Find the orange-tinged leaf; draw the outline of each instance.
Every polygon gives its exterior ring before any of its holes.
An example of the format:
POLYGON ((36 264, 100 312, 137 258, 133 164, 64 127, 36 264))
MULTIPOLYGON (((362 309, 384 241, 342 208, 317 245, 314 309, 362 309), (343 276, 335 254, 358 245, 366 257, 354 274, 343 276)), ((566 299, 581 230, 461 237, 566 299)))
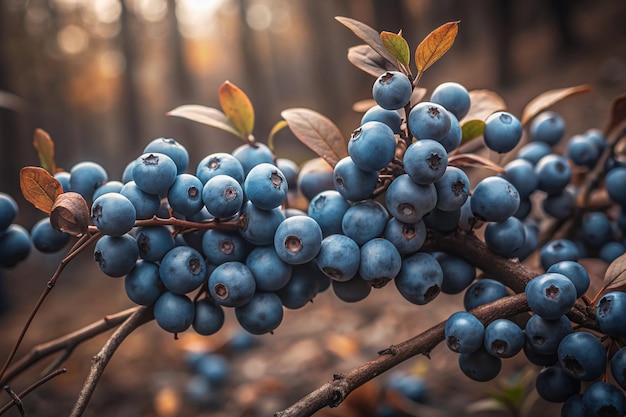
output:
POLYGON ((449 165, 459 167, 470 167, 483 168, 498 173, 505 174, 506 172, 503 167, 488 159, 479 155, 473 154, 457 154, 449 157, 448 162, 449 165))
POLYGON ((50 173, 54 175, 57 171, 54 155, 54 143, 48 133, 42 129, 35 129, 33 140, 33 144, 38 153, 41 166, 50 173))
POLYGON ((410 51, 408 43, 402 36, 401 32, 397 34, 391 32, 383 31, 380 35, 381 41, 386 50, 399 62, 406 67, 408 67, 410 60, 410 51))
POLYGON ((460 21, 446 23, 429 33, 423 41, 418 46, 415 53, 415 60, 418 71, 417 79, 419 80, 424 71, 425 71, 448 51, 452 45, 458 32, 458 25, 460 21))
POLYGON ((606 271, 604 277, 603 291, 615 291, 617 290, 622 291, 626 286, 626 254, 623 254, 611 262, 606 271))
POLYGON ((397 68, 383 58, 368 45, 358 45, 348 49, 347 58, 353 65, 370 75, 377 77, 386 72, 392 70, 397 70, 397 68))
POLYGON ((461 128, 462 130, 462 138, 461 145, 470 142, 470 141, 483 135, 485 126, 485 122, 482 120, 473 119, 475 120, 469 120, 464 123, 461 128))
POLYGON ((225 81, 220 87, 218 91, 218 96, 222 109, 240 134, 246 138, 251 135, 254 127, 254 109, 249 97, 238 87, 229 81, 225 81))
POLYGON ((521 123, 524 125, 530 121, 531 119, 544 110, 565 99, 574 95, 591 91, 591 87, 588 85, 581 85, 577 86, 555 89, 547 91, 537 96, 526 105, 522 113, 521 123))
POLYGON ((182 105, 168 112, 167 115, 179 117, 194 121, 228 132, 245 140, 247 140, 237 129, 229 118, 221 111, 217 109, 200 105, 182 105))
POLYGON ((473 90, 469 91, 470 99, 470 108, 468 112, 460 122, 462 126, 466 121, 477 120, 485 120, 488 116, 497 111, 503 111, 507 109, 507 106, 502 97, 495 92, 490 90, 481 89, 479 90, 473 90))
POLYGON ((376 30, 365 24, 357 20, 346 17, 338 16, 335 19, 352 31, 354 34, 369 45, 373 50, 390 63, 397 69, 396 60, 388 51, 383 44, 380 35, 376 30))
POLYGON ((57 230, 76 236, 80 236, 88 232, 88 228, 90 223, 90 210, 85 200, 80 194, 73 192, 68 192, 60 195, 56 199, 50 213, 50 221, 52 226, 57 230))
POLYGON ((54 203, 57 197, 63 193, 62 184, 46 170, 40 167, 23 167, 20 172, 20 187, 24 198, 32 204, 38 209, 48 214, 51 212, 54 203))
POLYGON ((626 93, 623 93, 615 98, 612 103, 610 117, 604 130, 604 134, 608 136, 612 133, 613 129, 614 129, 625 121, 626 121, 626 93))
POLYGON ((332 121, 319 113, 309 109, 301 108, 293 108, 282 111, 281 115, 287 122, 290 129, 298 139, 316 153, 333 167, 337 164, 338 161, 348 155, 347 144, 340 131, 332 121))

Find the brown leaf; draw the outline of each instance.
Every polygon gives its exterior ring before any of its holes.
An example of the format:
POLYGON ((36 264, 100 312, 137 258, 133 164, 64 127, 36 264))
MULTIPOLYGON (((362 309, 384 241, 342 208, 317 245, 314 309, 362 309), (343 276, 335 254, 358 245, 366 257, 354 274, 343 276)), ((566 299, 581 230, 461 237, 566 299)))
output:
POLYGON ((521 123, 524 125, 530 121, 534 117, 538 114, 557 103, 569 97, 574 95, 591 91, 591 87, 588 84, 564 88, 549 90, 539 95, 530 101, 525 107, 522 113, 521 123))
POLYGON ((614 291, 618 290, 621 291, 625 288, 626 284, 626 254, 623 254, 610 263, 605 273, 604 278, 603 291, 614 291))
POLYGON ((626 93, 623 93, 615 98, 612 103, 610 117, 606 127, 605 126, 604 132, 605 136, 609 136, 615 128, 626 120, 626 93))
POLYGON ((410 51, 409 46, 407 42, 403 37, 400 31, 398 34, 390 32, 384 31, 380 34, 381 41, 386 50, 399 62, 406 67, 408 67, 410 60, 410 51))
POLYGON ((458 25, 460 21, 446 23, 429 33, 423 41, 418 46, 415 53, 415 60, 418 71, 417 78, 418 80, 425 71, 448 51, 452 45, 458 32, 458 25))
POLYGON ((20 172, 20 187, 24 198, 32 204, 38 209, 49 214, 57 197, 63 193, 62 187, 61 183, 46 170, 40 167, 23 167, 20 172))
POLYGON ((57 230, 68 233, 74 236, 79 236, 87 233, 90 222, 90 210, 85 200, 80 194, 73 192, 68 192, 60 195, 55 201, 50 214, 50 221, 53 227, 57 230))
POLYGON ((383 44, 380 35, 376 30, 361 22, 347 17, 337 16, 335 19, 352 31, 355 35, 361 39, 383 58, 388 61, 397 71, 396 60, 387 50, 383 44))
POLYGON ((396 70, 396 69, 393 65, 383 58, 368 45, 357 45, 348 49, 347 58, 353 65, 365 72, 375 77, 379 76, 387 71, 396 70))
POLYGON ((501 111, 506 110, 507 106, 502 97, 493 91, 489 90, 473 90, 469 92, 471 105, 469 110, 465 117, 461 120, 461 126, 465 121, 476 120, 485 120, 488 116, 497 111, 501 111))
POLYGON ((371 99, 366 99, 360 100, 352 104, 352 110, 359 113, 364 113, 368 110, 376 105, 376 103, 373 99, 369 98, 371 99))
POLYGON ((479 120, 473 119, 475 120, 468 120, 462 124, 462 139, 461 144, 469 143, 470 141, 483 135, 485 126, 485 122, 483 120, 479 120))
POLYGON ((506 172, 503 167, 500 166, 487 158, 474 154, 458 154, 449 157, 448 162, 449 165, 459 167, 471 167, 482 168, 490 170, 497 173, 505 174, 506 172))
POLYGON ((218 96, 222 109, 239 133, 245 138, 252 134, 255 118, 253 105, 248 97, 240 88, 226 80, 220 87, 218 91, 218 96))
POLYGON ((217 109, 200 105, 182 105, 166 113, 167 115, 179 117, 194 121, 228 132, 245 140, 248 138, 242 136, 242 135, 227 116, 221 111, 217 109))
POLYGON ((412 92, 410 100, 411 105, 413 105, 421 101, 425 96, 427 92, 427 88, 415 87, 412 92))
POLYGON ((320 114, 312 110, 303 108, 293 108, 282 111, 281 115, 287 122, 290 129, 298 139, 326 161, 334 168, 338 161, 348 155, 347 144, 338 128, 331 120, 320 114))
POLYGON ((38 153, 41 166, 50 173, 54 175, 57 171, 54 155, 54 143, 48 133, 42 129, 35 129, 33 140, 33 144, 38 153))

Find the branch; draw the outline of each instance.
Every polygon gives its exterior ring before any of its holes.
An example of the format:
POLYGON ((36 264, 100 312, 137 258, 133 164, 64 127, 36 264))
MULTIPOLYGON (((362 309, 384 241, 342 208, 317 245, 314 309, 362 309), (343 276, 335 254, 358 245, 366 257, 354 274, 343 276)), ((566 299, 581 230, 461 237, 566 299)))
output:
POLYGON ((8 369, 4 376, 0 381, 0 385, 4 385, 17 376, 41 360, 51 355, 60 351, 64 351, 64 354, 48 368, 56 368, 68 357, 78 345, 96 336, 121 324, 136 311, 140 308, 135 307, 105 317, 95 322, 73 332, 53 340, 35 346, 24 356, 8 369))
MULTIPOLYGON (((34 390, 57 376, 62 374, 68 371, 64 368, 52 372, 46 375, 42 378, 34 383, 23 391, 18 394, 13 393, 11 389, 11 393, 12 400, 0 409, 0 415, 4 414, 7 411, 14 405, 21 407, 22 399, 27 395, 34 390)), ((23 409, 19 409, 23 416, 23 409)), ((9 388, 5 385, 5 389, 9 388)))
MULTIPOLYGON (((334 375, 334 379, 310 393, 285 410, 275 413, 273 417, 299 417, 310 416, 324 407, 338 407, 351 392, 368 381, 408 359, 421 354, 428 356, 432 349, 444 340, 445 321, 420 334, 397 345, 392 346, 380 352, 380 356, 342 375, 334 375)), ((497 318, 509 317, 529 310, 524 293, 513 296, 504 298, 472 310, 473 314, 486 325, 497 318)))
POLYGON ((86 380, 75 404, 71 412, 70 417, 79 417, 83 414, 103 372, 108 363, 117 349, 125 339, 129 335, 136 329, 143 324, 153 319, 153 312, 151 307, 140 307, 132 313, 107 341, 98 354, 92 360, 92 366, 86 380))

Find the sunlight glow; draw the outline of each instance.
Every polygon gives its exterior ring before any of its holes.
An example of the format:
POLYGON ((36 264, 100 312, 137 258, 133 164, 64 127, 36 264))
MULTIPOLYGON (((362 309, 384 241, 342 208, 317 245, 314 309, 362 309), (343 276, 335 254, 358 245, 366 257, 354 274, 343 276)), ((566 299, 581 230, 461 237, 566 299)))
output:
POLYGON ((223 4, 225 0, 177 0, 176 14, 179 21, 181 33, 187 37, 194 38, 205 37, 209 35, 213 32, 215 24, 215 16, 218 10, 223 4))
POLYGON ((87 47, 89 43, 89 36, 85 30, 76 25, 68 25, 59 31, 57 37, 57 41, 60 51, 67 55, 75 55, 84 51, 87 47))

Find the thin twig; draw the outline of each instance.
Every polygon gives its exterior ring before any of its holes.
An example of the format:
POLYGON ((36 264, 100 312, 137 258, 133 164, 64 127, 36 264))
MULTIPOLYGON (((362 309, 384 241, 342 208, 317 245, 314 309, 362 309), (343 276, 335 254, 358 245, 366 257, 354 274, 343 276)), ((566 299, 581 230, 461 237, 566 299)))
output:
POLYGON ((71 412, 70 417, 80 417, 84 412, 94 392, 100 378, 103 373, 106 366, 117 349, 125 339, 129 335, 140 326, 153 318, 153 312, 151 307, 141 307, 127 318, 124 322, 113 334, 107 341, 98 354, 92 360, 92 366, 75 404, 71 412))
MULTIPOLYGON (((66 368, 62 368, 54 371, 46 375, 15 396, 11 401, 0 409, 0 415, 4 414, 7 411, 14 405, 21 404, 21 399, 37 388, 49 381, 57 376, 67 372, 66 368)), ((24 415, 22 407, 21 411, 22 415, 24 415)))

